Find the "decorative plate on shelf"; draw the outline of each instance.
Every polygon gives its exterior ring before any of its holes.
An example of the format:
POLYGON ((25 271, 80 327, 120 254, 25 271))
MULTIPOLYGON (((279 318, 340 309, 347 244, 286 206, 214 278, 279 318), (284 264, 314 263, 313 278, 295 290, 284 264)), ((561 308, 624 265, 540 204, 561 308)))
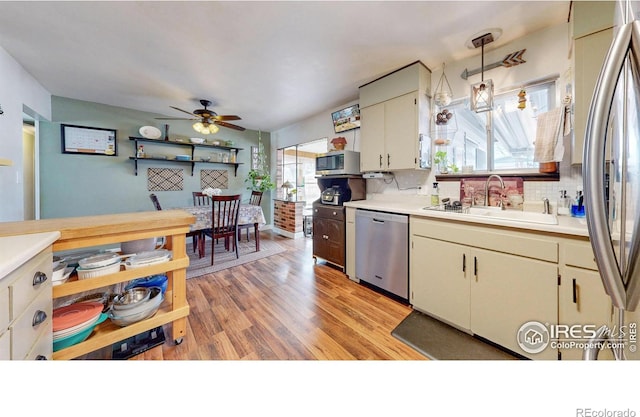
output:
POLYGON ((139 133, 145 138, 150 139, 159 139, 161 136, 161 131, 155 127, 151 126, 144 126, 139 129, 139 133))

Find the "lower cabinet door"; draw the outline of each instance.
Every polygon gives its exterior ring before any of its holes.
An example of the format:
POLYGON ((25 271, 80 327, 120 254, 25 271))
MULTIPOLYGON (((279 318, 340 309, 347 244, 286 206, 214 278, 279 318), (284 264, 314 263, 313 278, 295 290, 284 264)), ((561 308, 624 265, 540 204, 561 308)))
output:
POLYGON ((521 349, 518 336, 524 324, 535 322, 541 324, 532 328, 532 341, 541 336, 534 333, 544 333, 544 329, 557 324, 558 308, 558 266, 554 264, 522 257, 478 249, 472 249, 472 267, 470 316, 471 320, 471 330, 476 334, 531 359, 548 359, 557 360, 557 348, 552 347, 550 341, 541 352, 531 353, 521 349))
MULTIPOLYGON (((561 284, 559 288, 559 324, 569 326, 581 325, 590 326, 593 331, 603 325, 612 326, 612 305, 611 300, 604 290, 599 272, 570 267, 565 267, 562 272, 561 284)), ((571 342, 587 342, 579 336, 584 333, 581 327, 577 327, 573 332, 577 336, 566 341, 562 346, 561 351, 563 360, 569 359, 578 360, 582 359, 583 351, 580 347, 572 346, 571 342)), ((609 349, 602 349, 598 355, 598 359, 613 359, 613 352, 609 349)))
POLYGON ((469 330, 470 326, 470 265, 466 247, 461 245, 437 240, 414 235, 410 254, 412 258, 410 276, 410 292, 411 302, 414 308, 433 315, 463 329, 469 330))
POLYGON ((0 360, 11 360, 11 337, 10 330, 5 329, 4 333, 0 333, 0 360))

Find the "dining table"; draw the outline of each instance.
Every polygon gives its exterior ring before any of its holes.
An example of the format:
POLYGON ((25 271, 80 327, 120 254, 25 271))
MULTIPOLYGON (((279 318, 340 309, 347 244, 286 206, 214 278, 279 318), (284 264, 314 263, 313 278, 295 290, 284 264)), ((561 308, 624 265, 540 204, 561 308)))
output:
MULTIPOLYGON (((266 224, 266 220, 261 205, 241 204, 239 208, 238 223, 240 225, 254 224, 254 228, 256 247, 256 251, 260 251, 260 246, 259 227, 266 224)), ((201 205, 199 206, 192 206, 180 207, 179 209, 186 211, 194 216, 196 220, 190 227, 190 231, 195 231, 209 229, 212 227, 212 205, 201 205)), ((204 257, 204 245, 200 245, 200 257, 204 257)))

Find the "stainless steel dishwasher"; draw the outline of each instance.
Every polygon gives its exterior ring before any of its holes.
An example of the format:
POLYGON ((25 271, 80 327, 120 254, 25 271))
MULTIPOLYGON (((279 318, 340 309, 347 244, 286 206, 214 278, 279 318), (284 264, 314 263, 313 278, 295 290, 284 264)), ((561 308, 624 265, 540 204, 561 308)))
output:
POLYGON ((404 299, 408 299, 408 246, 409 224, 407 215, 395 214, 361 209, 357 209, 355 219, 356 254, 355 258, 356 266, 356 277, 360 280, 371 284, 404 299))

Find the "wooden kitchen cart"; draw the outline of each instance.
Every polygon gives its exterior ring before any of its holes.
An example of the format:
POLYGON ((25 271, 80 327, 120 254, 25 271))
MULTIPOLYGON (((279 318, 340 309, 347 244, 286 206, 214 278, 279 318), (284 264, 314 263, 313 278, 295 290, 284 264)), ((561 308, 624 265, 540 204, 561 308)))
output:
POLYGON ((117 326, 108 320, 97 326, 91 336, 85 341, 53 353, 53 359, 70 359, 78 357, 165 324, 172 323, 172 337, 176 344, 181 343, 186 331, 186 318, 189 314, 189 306, 186 299, 186 269, 190 263, 186 251, 186 240, 185 236, 195 219, 192 215, 181 210, 165 210, 157 211, 67 218, 1 223, 0 235, 18 235, 51 231, 59 231, 61 236, 53 245, 53 252, 93 247, 152 237, 166 237, 165 247, 172 251, 172 260, 168 262, 135 269, 123 270, 117 273, 83 280, 75 280, 53 287, 53 299, 59 298, 114 285, 134 279, 162 273, 166 273, 168 280, 168 286, 163 303, 157 313, 151 318, 123 327, 117 326))

